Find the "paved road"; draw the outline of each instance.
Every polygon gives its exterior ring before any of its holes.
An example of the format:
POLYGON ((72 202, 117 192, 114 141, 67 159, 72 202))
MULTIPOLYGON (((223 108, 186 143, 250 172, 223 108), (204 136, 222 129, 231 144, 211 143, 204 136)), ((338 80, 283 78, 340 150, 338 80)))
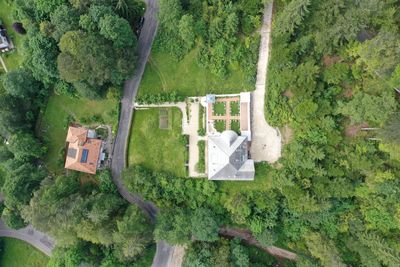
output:
MULTIPOLYGON (((148 214, 151 219, 154 220, 158 211, 157 207, 153 203, 145 202, 137 195, 130 194, 123 184, 121 178, 121 174, 126 165, 126 161, 127 147, 133 114, 133 105, 137 92, 151 49, 152 44, 158 27, 158 22, 156 18, 158 10, 158 0, 146 0, 147 8, 144 16, 145 20, 138 42, 138 59, 136 69, 133 77, 124 83, 124 91, 121 103, 121 110, 118 131, 114 145, 111 168, 112 172, 113 180, 116 185, 121 196, 129 202, 137 205, 148 214)), ((156 254, 154 258, 152 266, 156 267, 169 266, 172 259, 175 248, 170 246, 164 242, 158 242, 156 254)))
POLYGON ((258 162, 262 161, 275 162, 281 155, 281 136, 278 129, 275 129, 269 125, 265 119, 265 115, 264 111, 265 105, 265 96, 267 72, 267 68, 269 56, 270 34, 271 30, 272 14, 273 3, 271 2, 265 6, 262 29, 261 27, 261 38, 257 74, 256 89, 252 94, 252 135, 251 156, 254 161, 258 162))
POLYGON ((50 256, 55 246, 55 242, 52 238, 45 234, 41 232, 36 230, 30 225, 24 228, 18 230, 14 230, 7 227, 1 219, 0 222, 0 237, 9 237, 19 239, 24 241, 30 244, 41 251, 46 255, 50 256))

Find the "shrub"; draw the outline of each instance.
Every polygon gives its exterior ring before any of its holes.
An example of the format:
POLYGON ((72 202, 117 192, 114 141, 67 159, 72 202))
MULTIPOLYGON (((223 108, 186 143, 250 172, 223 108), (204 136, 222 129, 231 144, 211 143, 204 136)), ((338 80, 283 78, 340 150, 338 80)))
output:
POLYGON ((166 102, 172 102, 174 103, 179 102, 184 100, 184 96, 178 95, 176 91, 172 91, 171 93, 159 94, 153 95, 155 94, 146 94, 137 97, 137 102, 140 104, 158 104, 166 102))
POLYGON ((14 30, 15 31, 20 34, 23 35, 27 34, 26 33, 26 32, 25 28, 24 28, 22 23, 18 22, 14 22, 12 25, 12 26, 14 30))

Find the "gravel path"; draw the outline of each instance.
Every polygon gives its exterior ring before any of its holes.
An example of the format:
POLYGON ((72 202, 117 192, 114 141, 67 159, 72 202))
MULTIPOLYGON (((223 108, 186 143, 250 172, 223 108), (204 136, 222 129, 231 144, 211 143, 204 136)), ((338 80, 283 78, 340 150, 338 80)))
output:
POLYGON ((278 129, 275 129, 269 125, 265 119, 264 106, 265 108, 265 96, 267 73, 267 68, 269 56, 270 35, 271 29, 272 15, 273 3, 271 2, 265 6, 262 29, 261 27, 261 40, 257 73, 256 89, 252 94, 252 134, 251 155, 252 159, 256 162, 266 161, 272 163, 279 159, 281 155, 281 137, 278 129))

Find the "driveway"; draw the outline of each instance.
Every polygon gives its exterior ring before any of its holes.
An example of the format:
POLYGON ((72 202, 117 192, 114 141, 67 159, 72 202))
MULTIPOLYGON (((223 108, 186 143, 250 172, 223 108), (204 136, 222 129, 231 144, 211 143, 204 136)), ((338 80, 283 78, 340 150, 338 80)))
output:
POLYGON ((252 95, 252 134, 251 155, 252 159, 256 162, 266 161, 271 163, 277 161, 281 155, 281 136, 279 130, 272 127, 268 124, 265 118, 264 107, 265 109, 265 95, 267 74, 267 70, 269 55, 270 36, 271 28, 273 3, 271 2, 265 6, 262 29, 261 27, 261 39, 257 72, 256 88, 252 95))

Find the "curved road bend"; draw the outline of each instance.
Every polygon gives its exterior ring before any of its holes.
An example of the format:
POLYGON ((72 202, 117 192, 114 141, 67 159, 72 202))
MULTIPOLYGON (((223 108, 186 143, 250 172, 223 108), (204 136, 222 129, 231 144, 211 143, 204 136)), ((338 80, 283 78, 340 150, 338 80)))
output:
POLYGON ((6 226, 2 220, 0 220, 0 237, 9 237, 22 240, 30 244, 48 256, 50 256, 55 246, 55 242, 52 238, 45 234, 41 232, 36 230, 30 225, 24 228, 17 230, 11 229, 6 226))
MULTIPOLYGON (((152 203, 143 201, 138 195, 132 195, 124 186, 121 178, 121 174, 126 165, 126 158, 128 141, 133 114, 133 105, 138 89, 151 49, 152 44, 158 27, 157 15, 158 9, 158 0, 146 0, 147 8, 144 15, 145 20, 138 42, 138 59, 136 69, 133 77, 125 82, 123 97, 121 101, 121 109, 118 130, 114 145, 111 167, 113 180, 116 185, 121 196, 129 202, 137 205, 148 214, 151 219, 154 220, 158 211, 157 207, 152 203)), ((158 242, 157 247, 156 254, 153 260, 152 267, 168 267, 172 265, 174 249, 176 249, 164 242, 158 242)))

